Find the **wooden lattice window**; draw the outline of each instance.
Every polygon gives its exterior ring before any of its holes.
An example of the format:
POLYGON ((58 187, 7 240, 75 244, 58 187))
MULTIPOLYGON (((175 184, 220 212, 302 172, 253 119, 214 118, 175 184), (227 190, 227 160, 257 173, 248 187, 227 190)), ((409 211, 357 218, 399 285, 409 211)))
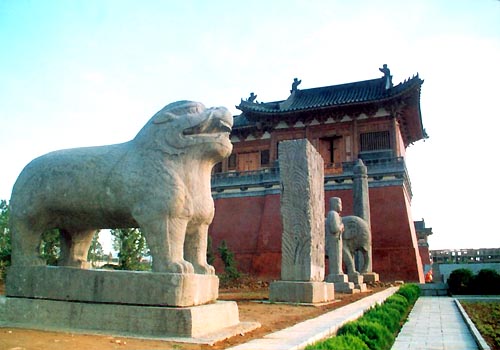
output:
POLYGON ((360 134, 360 138, 361 150, 362 152, 369 151, 373 151, 391 149, 390 139, 390 135, 389 131, 380 131, 378 132, 372 132, 364 133, 360 134))

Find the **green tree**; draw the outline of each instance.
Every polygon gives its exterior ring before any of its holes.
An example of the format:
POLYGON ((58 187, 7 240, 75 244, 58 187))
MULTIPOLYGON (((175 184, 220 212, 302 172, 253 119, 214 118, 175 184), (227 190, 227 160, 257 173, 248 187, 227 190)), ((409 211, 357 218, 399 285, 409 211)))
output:
POLYGON ((57 265, 58 260, 60 252, 60 233, 58 229, 53 229, 48 231, 47 231, 42 234, 42 240, 40 246, 40 256, 46 261, 47 265, 57 265))
POLYGON ((4 280, 6 269, 10 265, 11 257, 11 245, 9 225, 9 206, 6 200, 0 200, 0 280, 4 280))
POLYGON ((140 229, 132 228, 126 228, 124 229, 115 229, 111 230, 111 234, 114 236, 113 241, 113 248, 118 251, 119 265, 120 269, 127 270, 144 270, 150 267, 142 265, 141 261, 144 256, 149 255, 146 243, 145 238, 140 229))
POLYGON ((99 237, 99 229, 94 235, 89 250, 87 258, 87 260, 91 262, 92 267, 96 267, 98 262, 103 260, 104 253, 103 248, 101 244, 98 239, 99 237))

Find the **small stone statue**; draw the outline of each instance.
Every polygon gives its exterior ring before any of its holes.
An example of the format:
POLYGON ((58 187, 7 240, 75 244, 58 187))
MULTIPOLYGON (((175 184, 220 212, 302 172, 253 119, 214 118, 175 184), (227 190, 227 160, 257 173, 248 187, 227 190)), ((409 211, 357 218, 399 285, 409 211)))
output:
POLYGON ((390 76, 390 70, 387 65, 388 64, 383 64, 383 67, 378 69, 383 73, 384 73, 384 77, 390 76))
POLYGON ((388 68, 387 64, 383 64, 383 67, 378 69, 384 74, 383 80, 384 78, 386 82, 385 88, 386 90, 392 87, 392 77, 390 73, 390 69, 388 68))
POLYGON ((253 93, 255 92, 251 92, 249 97, 247 98, 247 102, 249 102, 254 103, 257 97, 258 96, 253 93))
POLYGON ((292 84, 292 90, 291 88, 290 93, 292 93, 298 90, 298 86, 301 82, 302 81, 297 79, 299 78, 294 78, 294 80, 292 84))
POLYGON ((342 234, 344 230, 344 225, 340 213, 342 210, 342 203, 340 197, 332 197, 329 201, 330 210, 327 214, 325 231, 326 237, 326 247, 329 259, 329 273, 331 274, 338 275, 343 274, 342 265, 342 234))

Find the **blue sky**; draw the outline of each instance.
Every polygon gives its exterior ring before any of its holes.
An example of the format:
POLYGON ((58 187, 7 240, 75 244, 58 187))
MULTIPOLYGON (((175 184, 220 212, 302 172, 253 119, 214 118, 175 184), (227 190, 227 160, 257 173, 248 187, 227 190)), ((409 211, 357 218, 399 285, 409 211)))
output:
POLYGON ((500 247, 499 229, 492 219, 497 216, 500 193, 495 170, 499 121, 500 1, 493 0, 349 1, 234 1, 20 0, 0 0, 0 198, 8 199, 15 180, 24 166, 35 157, 56 149, 116 143, 130 140, 154 113, 168 103, 181 99, 198 100, 209 106, 224 105, 237 115, 236 105, 252 91, 263 101, 286 99, 294 76, 302 80, 302 89, 380 77, 378 68, 387 62, 396 84, 417 73, 425 80, 421 97, 422 119, 430 138, 410 146, 407 151, 407 162, 414 193, 412 205, 414 220, 424 218, 435 234, 430 237, 431 249, 449 248, 500 247))

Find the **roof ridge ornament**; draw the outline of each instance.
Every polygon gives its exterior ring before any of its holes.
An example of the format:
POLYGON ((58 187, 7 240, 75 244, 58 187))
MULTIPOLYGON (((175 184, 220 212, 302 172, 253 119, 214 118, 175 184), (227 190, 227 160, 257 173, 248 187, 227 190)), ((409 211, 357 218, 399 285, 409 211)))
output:
POLYGON ((259 103, 256 101, 257 95, 253 93, 255 92, 251 92, 249 97, 245 100, 248 102, 253 103, 259 103))
POLYGON ((293 93, 297 91, 298 90, 298 86, 301 82, 302 81, 297 79, 299 78, 294 78, 292 85, 292 90, 291 88, 290 93, 293 93))
POLYGON ((385 89, 387 90, 393 87, 392 79, 392 75, 390 74, 390 70, 387 65, 388 64, 383 64, 383 67, 378 69, 383 73, 384 73, 383 79, 385 79, 385 89))

